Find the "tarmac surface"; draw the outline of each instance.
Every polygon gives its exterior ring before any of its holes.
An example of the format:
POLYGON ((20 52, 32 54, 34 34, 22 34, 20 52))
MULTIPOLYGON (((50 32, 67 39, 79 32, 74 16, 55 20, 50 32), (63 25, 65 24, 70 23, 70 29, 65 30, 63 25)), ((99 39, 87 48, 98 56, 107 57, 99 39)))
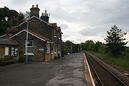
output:
POLYGON ((17 63, 19 64, 14 64, 6 66, 0 67, 0 86, 86 86, 86 83, 84 75, 83 58, 83 54, 81 53, 74 53, 76 54, 71 54, 61 58, 61 59, 56 60, 49 62, 37 62, 29 64, 23 64, 17 63))

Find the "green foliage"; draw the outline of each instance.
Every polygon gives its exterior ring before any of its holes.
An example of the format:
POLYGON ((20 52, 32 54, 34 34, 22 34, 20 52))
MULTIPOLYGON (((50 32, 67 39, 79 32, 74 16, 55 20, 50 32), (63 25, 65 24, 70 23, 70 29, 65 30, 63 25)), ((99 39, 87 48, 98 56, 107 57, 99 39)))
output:
MULTIPOLYGON (((94 52, 95 55, 105 60, 105 61, 109 61, 108 62, 116 65, 122 68, 123 69, 128 70, 129 72, 129 58, 128 57, 118 58, 114 58, 114 56, 112 56, 106 53, 96 53, 94 52)), ((129 53, 125 53, 127 54, 129 53)), ((128 55, 128 56, 129 56, 129 55, 128 55)))
POLYGON ((94 49, 95 53, 96 52, 102 51, 100 50, 103 49, 104 45, 102 42, 97 41, 95 44, 94 49))
POLYGON ((68 40, 69 41, 64 42, 64 50, 65 54, 73 52, 71 50, 73 43, 72 42, 68 40))
POLYGON ((80 50, 80 45, 78 44, 74 44, 73 42, 72 48, 72 52, 75 53, 79 52, 80 50))
POLYGON ((86 40, 88 41, 83 42, 85 43, 75 44, 70 41, 68 41, 64 42, 64 46, 63 51, 64 54, 70 53, 74 53, 82 51, 93 51, 97 52, 104 51, 105 46, 102 42, 96 41, 98 42, 94 42, 91 40, 86 40))
POLYGON ((85 42, 85 49, 89 51, 93 51, 94 49, 95 44, 94 43, 92 40, 89 40, 85 42))
POLYGON ((0 8, 0 35, 3 35, 8 27, 15 26, 22 22, 23 18, 24 20, 24 15, 22 13, 18 13, 18 12, 14 10, 10 10, 9 8, 5 7, 4 8, 0 8))
POLYGON ((117 29, 119 28, 115 25, 109 30, 111 31, 107 31, 108 35, 106 39, 105 39, 107 43, 107 50, 111 52, 110 53, 114 56, 117 56, 122 54, 122 53, 125 49, 126 47, 124 46, 128 43, 127 42, 123 42, 126 40, 122 37, 127 34, 125 33, 123 33, 121 29, 117 29))
POLYGON ((128 58, 129 60, 129 47, 126 47, 125 51, 122 53, 123 60, 124 59, 128 58))
POLYGON ((64 54, 73 53, 79 52, 80 50, 80 44, 75 44, 72 42, 68 40, 69 41, 64 42, 64 46, 63 51, 64 54))
POLYGON ((91 51, 99 52, 104 49, 105 45, 101 42, 97 41, 98 42, 93 42, 92 40, 88 40, 84 43, 81 43, 81 48, 82 50, 91 51))
POLYGON ((92 40, 89 40, 85 41, 85 43, 81 43, 81 46, 82 50, 92 51, 94 46, 94 42, 92 40))

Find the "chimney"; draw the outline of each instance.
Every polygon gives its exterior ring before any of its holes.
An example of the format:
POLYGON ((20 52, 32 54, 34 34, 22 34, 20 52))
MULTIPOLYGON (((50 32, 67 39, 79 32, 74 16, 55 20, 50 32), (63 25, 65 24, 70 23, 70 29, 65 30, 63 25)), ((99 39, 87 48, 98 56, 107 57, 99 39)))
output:
POLYGON ((36 4, 36 8, 38 8, 38 4, 36 4))
POLYGON ((40 9, 38 7, 38 3, 35 8, 34 4, 33 6, 32 4, 32 8, 30 8, 30 17, 35 16, 39 18, 39 13, 40 9))
POLYGON ((49 23, 49 16, 47 12, 47 11, 46 9, 44 14, 43 12, 42 15, 40 18, 46 22, 49 23))
POLYGON ((32 5, 32 8, 34 8, 34 5, 32 5))

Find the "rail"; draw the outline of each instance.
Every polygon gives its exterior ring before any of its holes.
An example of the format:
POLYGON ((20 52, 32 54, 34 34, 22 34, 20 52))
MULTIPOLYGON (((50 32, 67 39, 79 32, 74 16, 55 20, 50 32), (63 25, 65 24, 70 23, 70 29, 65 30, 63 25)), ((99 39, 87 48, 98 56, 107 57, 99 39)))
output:
POLYGON ((129 86, 127 82, 126 84, 123 80, 120 79, 122 78, 120 78, 111 71, 109 69, 107 65, 107 67, 100 61, 99 61, 97 57, 93 57, 90 53, 86 53, 86 56, 92 72, 92 75, 94 75, 94 79, 96 86, 129 86))

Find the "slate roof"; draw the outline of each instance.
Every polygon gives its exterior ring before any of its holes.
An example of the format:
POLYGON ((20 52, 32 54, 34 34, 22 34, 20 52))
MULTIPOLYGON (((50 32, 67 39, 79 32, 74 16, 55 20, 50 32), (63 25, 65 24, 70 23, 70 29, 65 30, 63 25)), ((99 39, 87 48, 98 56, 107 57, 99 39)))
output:
POLYGON ((0 38, 0 45, 18 45, 18 43, 17 42, 10 39, 8 39, 0 38))

